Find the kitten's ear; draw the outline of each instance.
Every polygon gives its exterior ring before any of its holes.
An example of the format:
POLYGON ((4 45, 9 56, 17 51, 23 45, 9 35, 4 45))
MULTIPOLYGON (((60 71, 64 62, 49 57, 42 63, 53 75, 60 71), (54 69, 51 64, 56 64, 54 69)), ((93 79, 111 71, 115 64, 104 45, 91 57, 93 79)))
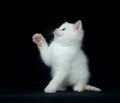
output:
POLYGON ((81 20, 78 20, 74 25, 74 29, 78 31, 79 30, 82 28, 82 24, 81 20))

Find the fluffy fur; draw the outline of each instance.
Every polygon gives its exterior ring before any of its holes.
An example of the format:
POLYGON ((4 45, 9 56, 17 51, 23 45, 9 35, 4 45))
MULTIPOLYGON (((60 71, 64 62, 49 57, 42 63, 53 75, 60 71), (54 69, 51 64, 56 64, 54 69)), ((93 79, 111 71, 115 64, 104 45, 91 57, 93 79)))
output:
POLYGON ((63 91, 67 89, 67 86, 72 86, 74 91, 76 91, 80 92, 84 90, 87 90, 100 91, 100 89, 96 87, 88 85, 87 85, 89 80, 90 74, 88 67, 88 60, 82 49, 81 49, 83 37, 84 35, 84 31, 82 27, 82 23, 80 20, 75 23, 76 24, 66 22, 62 24, 59 28, 55 29, 54 33, 54 38, 49 47, 45 39, 42 35, 43 34, 37 34, 33 35, 33 42, 37 44, 41 54, 42 59, 46 65, 50 66, 52 69, 51 68, 51 73, 52 79, 47 86, 44 91, 47 93, 55 93, 55 92, 60 90, 63 91))

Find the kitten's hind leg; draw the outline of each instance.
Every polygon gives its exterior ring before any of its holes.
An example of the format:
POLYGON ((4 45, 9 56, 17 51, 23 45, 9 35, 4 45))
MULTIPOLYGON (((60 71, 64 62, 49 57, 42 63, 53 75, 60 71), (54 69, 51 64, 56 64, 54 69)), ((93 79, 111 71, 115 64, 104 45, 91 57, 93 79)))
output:
POLYGON ((84 90, 85 85, 83 83, 79 82, 74 85, 73 86, 73 90, 79 92, 85 91, 84 90))
POLYGON ((66 91, 67 90, 67 86, 60 86, 58 90, 59 91, 66 91))

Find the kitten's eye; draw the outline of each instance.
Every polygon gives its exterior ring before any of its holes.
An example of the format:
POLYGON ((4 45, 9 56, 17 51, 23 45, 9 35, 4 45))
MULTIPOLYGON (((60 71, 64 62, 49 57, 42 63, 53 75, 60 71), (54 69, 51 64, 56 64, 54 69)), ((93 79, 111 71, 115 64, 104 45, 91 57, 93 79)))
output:
POLYGON ((65 28, 62 29, 63 31, 67 29, 65 28))

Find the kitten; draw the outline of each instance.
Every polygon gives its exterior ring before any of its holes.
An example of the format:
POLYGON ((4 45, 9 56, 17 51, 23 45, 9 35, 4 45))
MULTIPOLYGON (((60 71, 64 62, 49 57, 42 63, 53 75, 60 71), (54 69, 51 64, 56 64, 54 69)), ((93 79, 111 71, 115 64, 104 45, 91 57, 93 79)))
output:
POLYGON ((51 67, 52 68, 51 71, 52 80, 50 81, 48 85, 44 90, 44 92, 49 93, 54 93, 57 91, 63 91, 67 89, 67 86, 72 86, 73 90, 79 92, 86 90, 100 91, 102 90, 98 88, 93 86, 87 85, 90 77, 90 73, 88 67, 88 60, 82 49, 81 49, 83 37, 84 35, 84 31, 82 27, 82 23, 79 19, 75 24, 66 22, 62 24, 59 28, 55 29, 53 33, 54 34, 54 38, 49 47, 45 39, 42 35, 43 34, 37 34, 33 35, 33 42, 36 43, 40 51, 42 59, 46 65, 51 67))

